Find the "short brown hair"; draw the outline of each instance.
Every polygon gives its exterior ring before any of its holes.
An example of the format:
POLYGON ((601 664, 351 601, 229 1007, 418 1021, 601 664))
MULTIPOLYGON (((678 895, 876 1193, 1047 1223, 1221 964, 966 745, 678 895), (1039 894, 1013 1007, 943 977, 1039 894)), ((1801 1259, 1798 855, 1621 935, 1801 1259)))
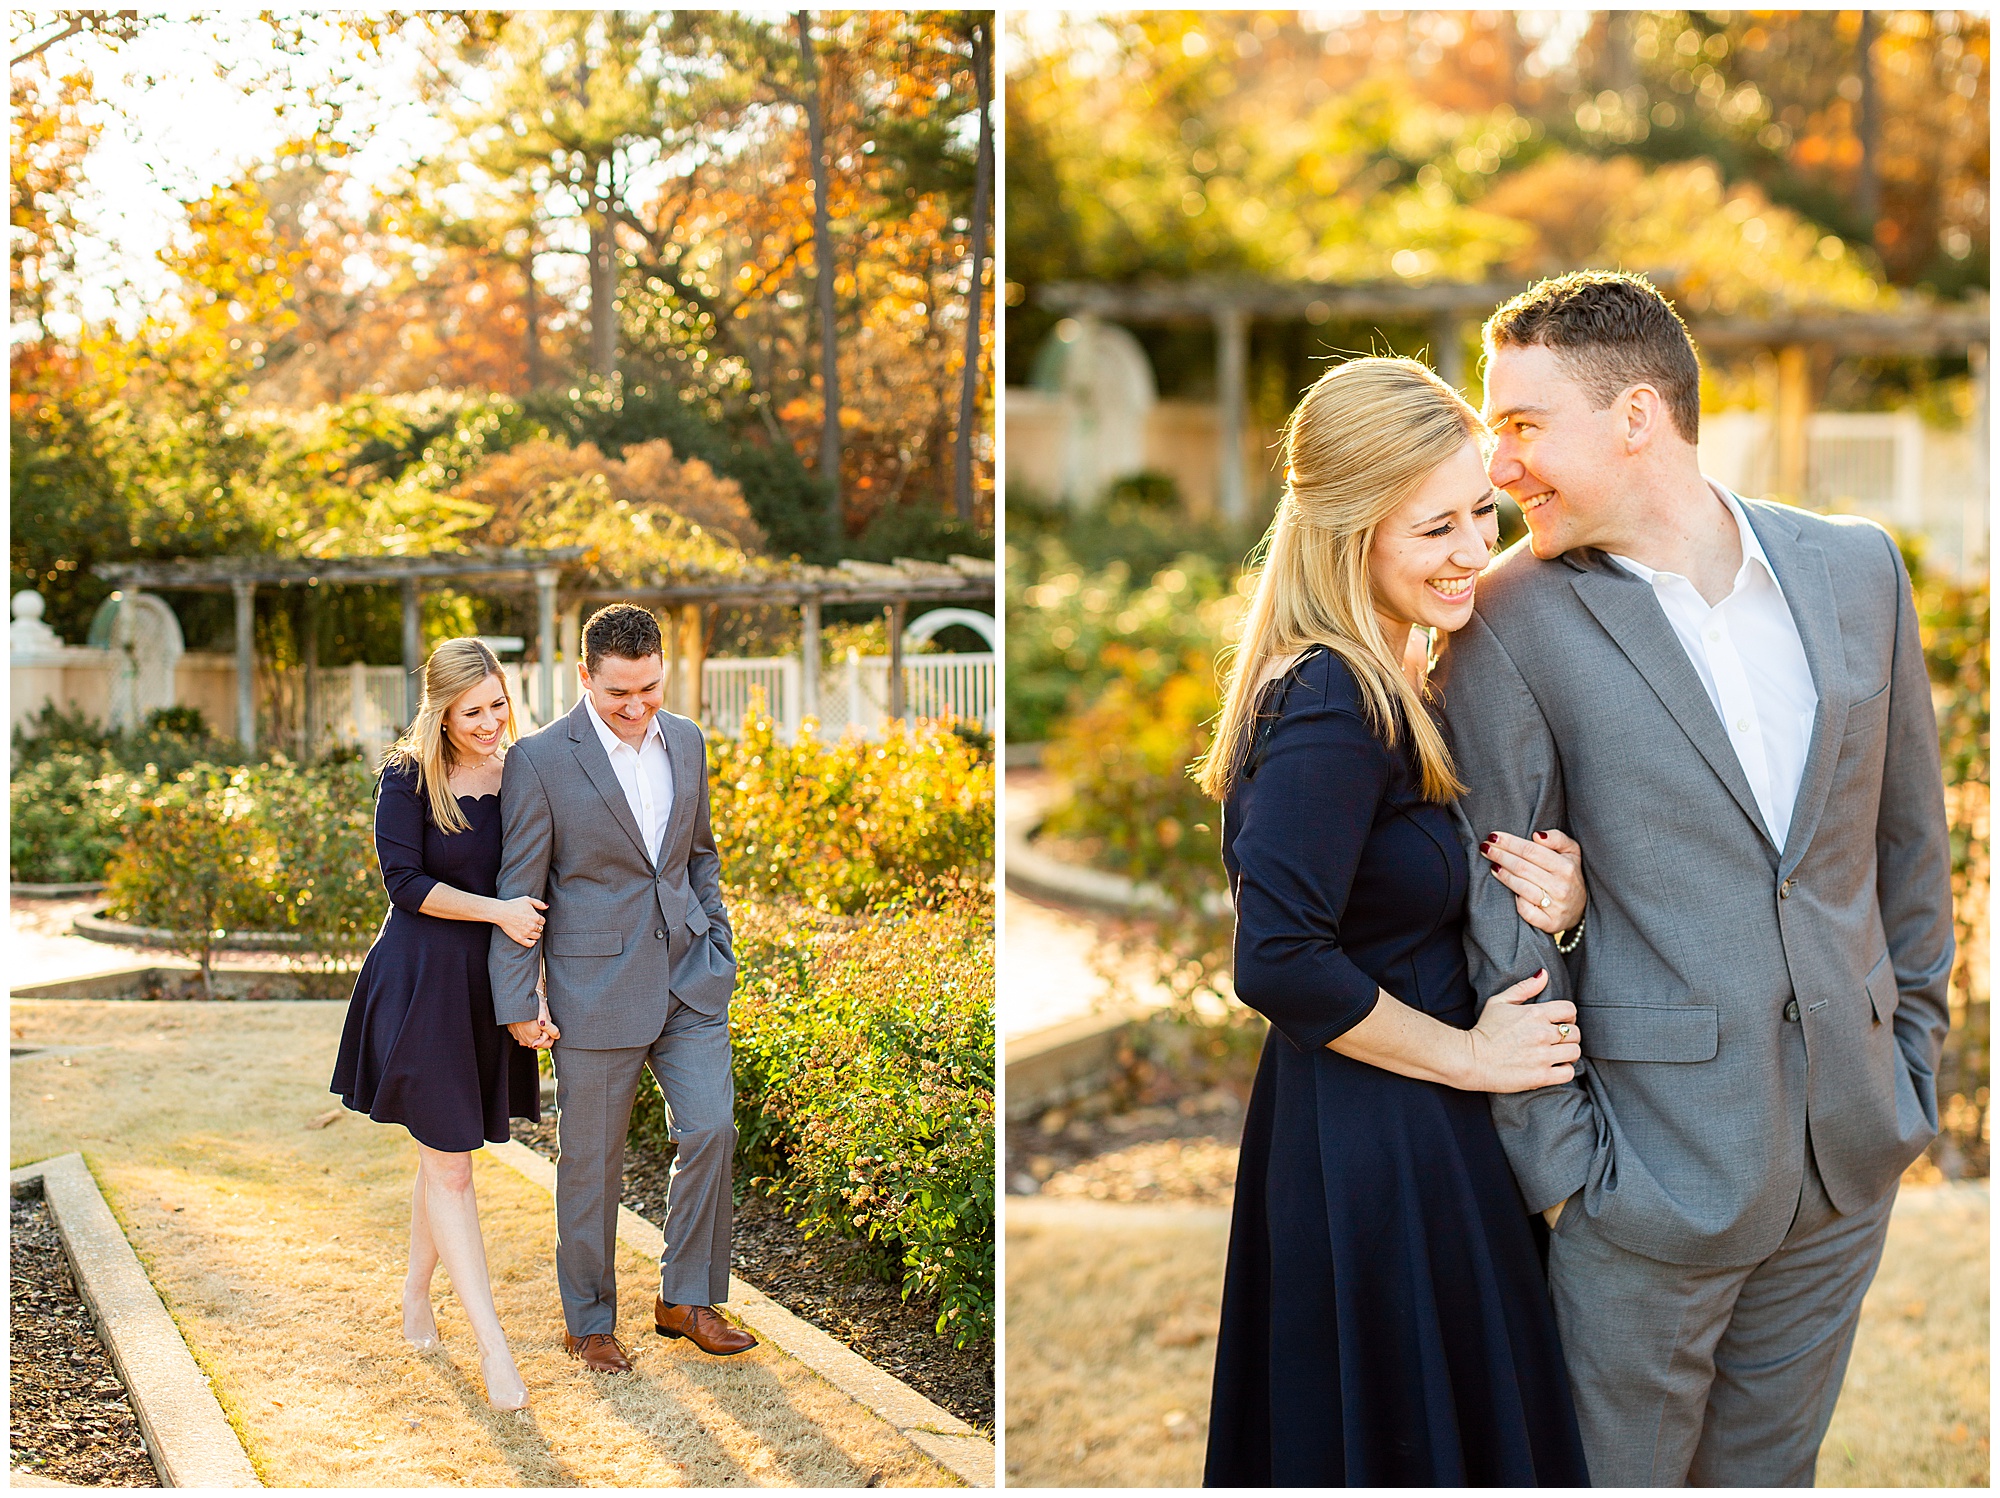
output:
POLYGON ((1599 410, 1606 408, 1620 393, 1642 382, 1657 387, 1665 399, 1676 432, 1690 444, 1698 440, 1701 368, 1687 328, 1672 304, 1645 277, 1626 273, 1585 271, 1545 280, 1505 302, 1487 321, 1481 334, 1488 347, 1546 345, 1599 410))
POLYGON ((586 670, 595 674, 606 654, 632 660, 642 660, 653 655, 663 655, 662 637, 658 622, 650 611, 630 603, 615 603, 600 609, 589 618, 582 631, 583 654, 586 670))

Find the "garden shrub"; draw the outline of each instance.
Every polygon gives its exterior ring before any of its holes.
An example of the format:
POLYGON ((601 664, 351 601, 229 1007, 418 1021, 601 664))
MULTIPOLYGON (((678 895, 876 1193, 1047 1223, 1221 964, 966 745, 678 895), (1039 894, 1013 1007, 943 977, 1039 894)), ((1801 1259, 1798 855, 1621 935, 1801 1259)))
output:
POLYGON ((105 868, 136 823, 142 801, 158 787, 158 776, 124 770, 108 748, 60 748, 24 764, 18 762, 10 786, 10 878, 17 883, 92 883, 104 879, 105 868))
POLYGON ((1093 703, 1064 721, 1048 745, 1044 761, 1069 794, 1050 808, 1041 830, 1079 842, 1095 864, 1156 888, 1170 899, 1171 912, 1132 934, 1134 948, 1155 963, 1161 984, 1190 1005, 1201 992, 1224 992, 1233 925, 1220 858, 1220 809, 1192 780, 1192 766, 1208 747, 1219 700, 1210 653, 1191 648, 1176 661, 1161 660, 1158 652, 1114 643, 1104 649, 1105 664, 1118 672, 1093 703))
POLYGON ((26 883, 85 883, 103 880, 106 866, 135 824, 140 805, 164 783, 197 764, 228 763, 237 746, 214 738, 197 708, 157 709, 137 733, 109 734, 90 718, 45 704, 40 714, 13 734, 10 835, 11 879, 26 883))
POLYGON ((189 770, 144 803, 130 835, 106 872, 112 911, 126 921, 168 931, 174 949, 198 960, 204 995, 213 998, 212 955, 219 940, 230 930, 253 925, 268 879, 248 794, 225 773, 209 769, 189 770))
POLYGON ((375 777, 357 755, 306 768, 278 759, 243 776, 254 801, 256 826, 269 849, 269 875, 257 915, 261 929, 293 933, 329 975, 352 968, 379 932, 388 900, 381 884, 373 837, 375 777))
POLYGON ((1055 540, 1043 540, 1032 557, 1009 546, 1006 655, 1007 731, 1015 743, 1050 739, 1065 716, 1092 705, 1115 679, 1134 675, 1150 691, 1183 666, 1190 650, 1213 655, 1224 619, 1236 607, 1225 572, 1209 557, 1189 552, 1152 572, 1142 572, 1121 558, 1093 571, 1055 540), (1123 658, 1106 654, 1114 645, 1132 652, 1123 658))
POLYGON ((992 903, 985 889, 959 885, 917 904, 847 920, 789 906, 745 905, 738 916, 739 986, 731 1009, 740 1157, 747 1186, 776 1196, 810 1236, 829 1234, 872 1244, 879 1268, 901 1280, 903 1296, 935 1297, 938 1331, 962 1347, 992 1335, 994 1284, 994 964, 992 903))
POLYGON ((197 763, 230 765, 242 763, 240 747, 234 740, 217 738, 199 709, 191 707, 160 708, 149 714, 140 730, 122 733, 109 732, 83 713, 65 713, 48 702, 27 727, 16 727, 13 736, 13 764, 17 773, 22 767, 59 754, 101 750, 109 752, 118 766, 137 773, 150 768, 161 778, 169 779, 197 763))
POLYGON ((995 769, 990 751, 943 723, 894 723, 880 743, 848 738, 828 742, 807 731, 789 746, 777 737, 777 725, 759 704, 746 716, 740 738, 711 737, 708 746, 714 824, 725 893, 751 900, 795 899, 817 909, 852 914, 930 887, 931 881, 951 873, 977 880, 990 879, 993 862, 995 769))
POLYGON ((372 837, 374 778, 356 758, 307 767, 277 758, 249 767, 196 766, 157 789, 140 803, 129 834, 107 871, 110 911, 116 919, 174 931, 184 950, 204 964, 204 989, 214 940, 226 931, 294 935, 301 960, 311 962, 330 979, 329 997, 344 987, 344 974, 372 941, 386 908, 372 837))

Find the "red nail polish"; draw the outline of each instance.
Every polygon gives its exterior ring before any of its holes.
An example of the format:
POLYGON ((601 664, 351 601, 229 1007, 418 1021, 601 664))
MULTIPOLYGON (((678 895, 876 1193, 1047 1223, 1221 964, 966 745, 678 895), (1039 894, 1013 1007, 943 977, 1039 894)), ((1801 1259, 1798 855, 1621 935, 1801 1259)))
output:
POLYGON ((1547 832, 1537 832, 1535 836, 1537 840, 1546 840, 1547 836, 1547 832))

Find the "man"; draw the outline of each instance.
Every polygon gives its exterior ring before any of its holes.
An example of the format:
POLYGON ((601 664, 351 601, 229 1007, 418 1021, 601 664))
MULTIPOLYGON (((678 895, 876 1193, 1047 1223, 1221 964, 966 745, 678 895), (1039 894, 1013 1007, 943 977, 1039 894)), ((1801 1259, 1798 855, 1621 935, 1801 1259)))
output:
POLYGON ((735 980, 732 931, 719 886, 702 734, 692 721, 661 711, 665 668, 658 622, 644 609, 619 603, 596 612, 583 630, 582 699, 568 715, 514 745, 503 770, 501 898, 530 894, 548 902, 542 940, 528 949, 502 936, 489 954, 496 1018, 524 1045, 553 1048, 559 1127, 556 1199, 558 1275, 569 1353, 595 1372, 629 1372, 630 1359, 616 1337, 615 1251, 624 1144, 641 1068, 651 1067, 677 1148, 668 1185, 655 1328, 719 1356, 741 1352, 756 1342, 712 1309, 728 1295, 735 1128, 727 1011, 735 980), (537 976, 546 967, 546 1011, 537 997, 537 976))
POLYGON ((1901 1173, 1933 1137, 1952 943, 1948 849, 1933 711, 1907 574, 1892 539, 1873 523, 1736 498, 1698 470, 1699 366, 1683 323, 1643 279, 1589 272, 1542 283, 1503 306, 1487 323, 1486 418, 1497 437, 1489 477, 1519 503, 1531 532, 1480 580, 1475 619, 1449 642, 1441 688, 1472 836, 1562 826, 1582 844, 1590 899, 1579 945, 1566 957, 1517 915, 1515 896, 1492 878, 1474 878, 1467 936, 1473 985, 1488 994, 1547 966, 1546 998, 1573 999, 1584 1059, 1574 1082, 1494 1100, 1495 1118, 1528 1204, 1552 1223, 1549 1274, 1592 1476, 1597 1485, 1810 1485, 1901 1173))

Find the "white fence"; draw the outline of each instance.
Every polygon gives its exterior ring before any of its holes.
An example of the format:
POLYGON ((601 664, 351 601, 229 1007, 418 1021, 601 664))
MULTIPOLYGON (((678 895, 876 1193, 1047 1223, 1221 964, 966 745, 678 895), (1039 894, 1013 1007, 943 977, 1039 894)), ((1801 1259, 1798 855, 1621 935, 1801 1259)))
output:
MULTIPOLYGON (((802 666, 796 657, 708 660, 704 669, 702 718, 705 726, 724 734, 736 734, 755 690, 763 689, 766 706, 786 741, 796 737, 804 717, 802 666)), ((905 714, 914 719, 950 716, 984 725, 992 719, 996 692, 996 657, 991 652, 904 656, 905 714)), ((821 738, 836 738, 851 732, 868 739, 881 738, 888 720, 889 658, 861 656, 851 650, 844 661, 822 671, 817 721, 821 738)))
MULTIPOLYGON (((402 667, 353 665, 320 672, 309 739, 317 753, 336 746, 358 747, 372 764, 405 728, 405 673, 402 667)), ((704 665, 702 722, 712 731, 734 736, 759 690, 785 741, 796 738, 805 715, 802 664, 797 657, 710 659, 704 665)), ((906 714, 912 718, 954 717, 982 724, 991 721, 995 700, 995 656, 990 653, 907 655, 904 660, 906 714)), ((835 739, 850 731, 870 740, 882 737, 888 718, 888 658, 850 654, 821 674, 819 734, 835 739)), ((306 707, 302 670, 260 671, 259 741, 295 755, 305 752, 306 707)), ((541 720, 529 692, 539 673, 511 662, 503 666, 523 732, 532 730, 541 720)))
MULTIPOLYGON (((1882 413, 1814 413, 1807 418, 1807 493, 1799 498, 1817 510, 1861 514, 1902 531, 1922 535, 1934 563, 1968 577, 1983 571, 1988 553, 1988 482, 1974 433, 1930 428, 1912 411, 1882 413)), ((1777 428, 1768 413, 1734 411, 1703 414, 1699 452, 1703 471, 1741 494, 1770 494, 1777 480, 1777 428)))

